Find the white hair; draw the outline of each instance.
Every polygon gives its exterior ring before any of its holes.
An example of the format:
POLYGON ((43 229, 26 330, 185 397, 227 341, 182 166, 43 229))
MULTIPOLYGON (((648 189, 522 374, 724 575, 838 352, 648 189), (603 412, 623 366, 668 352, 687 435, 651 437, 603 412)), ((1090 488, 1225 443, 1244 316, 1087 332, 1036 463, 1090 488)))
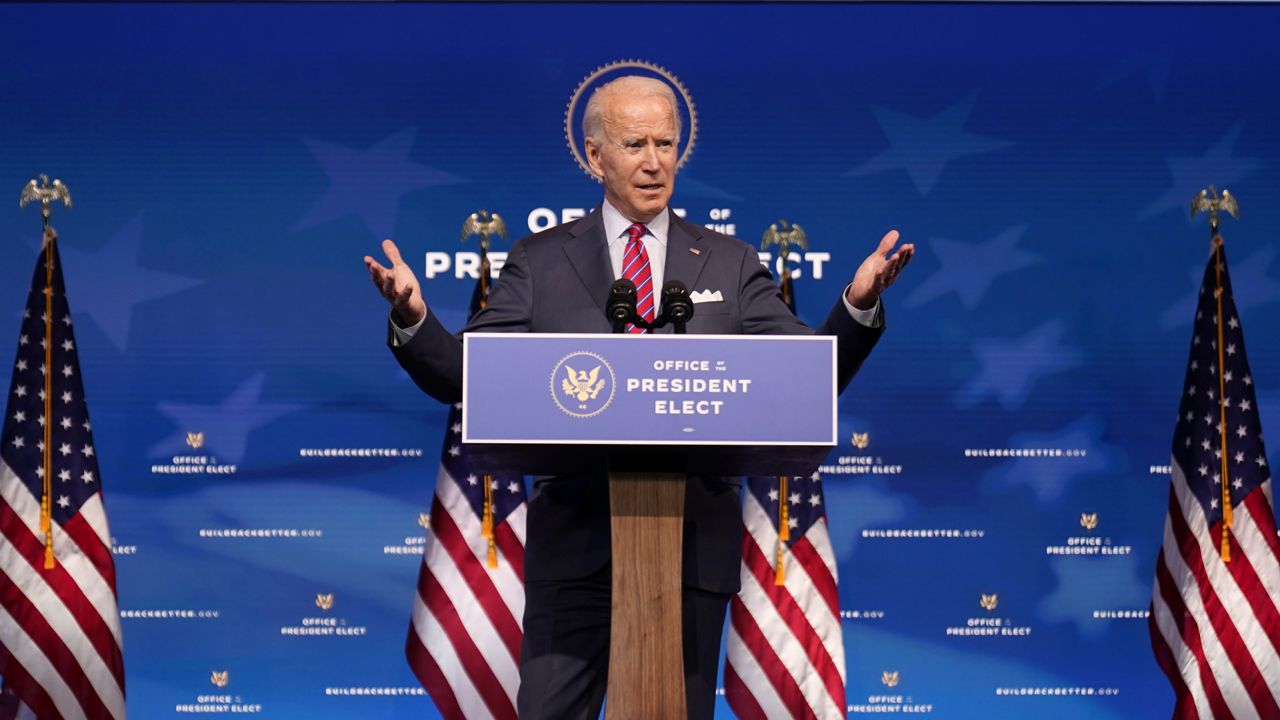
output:
POLYGON ((663 97, 671 105, 677 140, 681 130, 681 119, 678 103, 673 90, 666 82, 653 77, 637 75, 621 76, 604 84, 594 90, 586 105, 582 124, 584 137, 591 137, 598 144, 603 144, 604 105, 607 100, 618 95, 628 95, 634 97, 663 97))

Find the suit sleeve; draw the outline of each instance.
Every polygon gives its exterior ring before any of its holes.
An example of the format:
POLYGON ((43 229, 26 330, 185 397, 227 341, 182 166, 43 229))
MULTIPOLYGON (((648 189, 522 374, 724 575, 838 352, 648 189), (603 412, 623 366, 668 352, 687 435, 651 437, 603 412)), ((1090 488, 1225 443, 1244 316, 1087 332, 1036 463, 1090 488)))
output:
POLYGON ((837 338, 837 387, 839 392, 843 392, 874 347, 884 330, 884 322, 874 328, 866 327, 851 317, 841 298, 837 299, 825 322, 814 331, 798 319, 783 302, 780 288, 766 268, 760 263, 758 253, 747 244, 740 272, 740 300, 744 334, 807 334, 832 335, 837 338))
POLYGON ((523 241, 518 241, 512 248, 502 269, 500 277, 493 287, 486 307, 477 312, 463 330, 455 335, 443 327, 435 313, 428 313, 422 326, 405 345, 395 345, 389 332, 389 345, 396 359, 419 388, 435 399, 451 405, 462 400, 462 336, 469 332, 522 332, 529 331, 533 280, 528 268, 528 255, 523 241))

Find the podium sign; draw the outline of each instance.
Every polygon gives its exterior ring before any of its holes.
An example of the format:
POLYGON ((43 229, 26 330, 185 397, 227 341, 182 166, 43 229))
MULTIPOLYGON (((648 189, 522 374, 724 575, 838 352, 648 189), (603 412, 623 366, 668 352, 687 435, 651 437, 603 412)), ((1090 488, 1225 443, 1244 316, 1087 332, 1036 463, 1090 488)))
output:
POLYGON ((836 339, 828 336, 629 335, 495 333, 471 333, 464 336, 464 443, 651 445, 831 446, 837 444, 836 339))

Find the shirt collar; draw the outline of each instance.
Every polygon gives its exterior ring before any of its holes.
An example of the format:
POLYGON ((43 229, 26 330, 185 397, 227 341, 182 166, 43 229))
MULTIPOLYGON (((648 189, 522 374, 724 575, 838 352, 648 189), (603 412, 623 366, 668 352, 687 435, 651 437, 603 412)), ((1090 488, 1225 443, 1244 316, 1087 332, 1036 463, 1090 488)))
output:
MULTIPOLYGON (((627 230, 633 223, 605 199, 602 203, 601 212, 606 235, 610 245, 625 240, 627 236, 627 230)), ((668 237, 670 222, 669 207, 660 212, 649 222, 645 224, 650 237, 655 240, 661 248, 665 249, 668 237)))

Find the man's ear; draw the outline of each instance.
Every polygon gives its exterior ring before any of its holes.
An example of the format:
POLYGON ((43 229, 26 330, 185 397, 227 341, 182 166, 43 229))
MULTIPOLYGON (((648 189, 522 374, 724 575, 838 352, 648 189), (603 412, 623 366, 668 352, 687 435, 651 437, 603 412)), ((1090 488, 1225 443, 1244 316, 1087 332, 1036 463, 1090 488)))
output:
POLYGON ((587 162, 593 175, 598 179, 603 179, 602 163, 601 156, 601 150, 592 136, 587 136, 584 141, 587 162))

